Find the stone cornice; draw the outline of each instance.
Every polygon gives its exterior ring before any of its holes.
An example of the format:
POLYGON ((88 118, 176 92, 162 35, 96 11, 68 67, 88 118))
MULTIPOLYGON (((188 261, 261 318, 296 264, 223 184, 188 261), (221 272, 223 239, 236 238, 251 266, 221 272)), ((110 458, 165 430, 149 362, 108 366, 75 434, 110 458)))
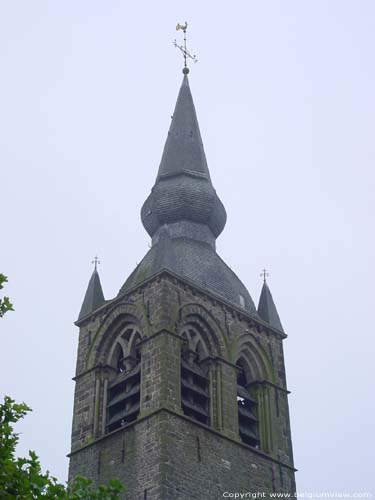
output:
POLYGON ((257 385, 255 384, 264 385, 268 385, 273 387, 278 390, 287 394, 290 394, 291 392, 285 388, 274 383, 268 380, 264 379, 265 380, 256 380, 252 381, 247 385, 257 385))
POLYGON ((143 288, 148 284, 156 280, 160 280, 165 276, 178 282, 183 285, 188 286, 192 289, 207 297, 212 301, 221 304, 231 311, 237 314, 240 319, 244 318, 255 326, 259 326, 263 328, 268 332, 280 339, 286 339, 288 335, 272 327, 267 323, 258 317, 251 314, 247 311, 228 302, 223 298, 202 288, 190 280, 182 278, 166 268, 153 275, 141 283, 130 289, 125 293, 116 297, 113 299, 108 301, 102 306, 83 319, 75 322, 75 325, 80 327, 91 318, 105 310, 110 306, 112 306, 121 301, 138 290, 143 288))
POLYGON ((134 427, 141 422, 146 420, 160 413, 169 413, 175 417, 180 418, 196 425, 208 431, 213 434, 244 448, 261 457, 295 472, 298 471, 294 467, 266 453, 247 445, 244 443, 231 438, 215 429, 188 417, 186 415, 180 414, 168 408, 162 407, 142 417, 140 417, 135 421, 128 424, 105 435, 98 437, 93 441, 84 445, 77 449, 70 452, 67 456, 69 458, 78 453, 94 445, 99 442, 103 441, 117 433, 126 431, 134 427))
POLYGON ((76 381, 83 376, 93 371, 101 372, 106 371, 112 371, 116 372, 115 368, 112 367, 112 366, 105 364, 98 364, 76 375, 71 379, 74 381, 76 381))

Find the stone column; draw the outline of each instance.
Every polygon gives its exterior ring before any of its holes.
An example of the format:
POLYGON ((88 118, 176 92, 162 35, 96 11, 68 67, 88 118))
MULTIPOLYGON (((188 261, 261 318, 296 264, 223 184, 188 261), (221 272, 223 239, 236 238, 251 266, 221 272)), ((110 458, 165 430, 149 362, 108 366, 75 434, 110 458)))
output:
POLYGON ((93 434, 96 438, 99 434, 98 430, 99 428, 100 406, 100 395, 101 379, 100 372, 98 371, 96 372, 95 389, 95 393, 94 414, 94 425, 93 434))
POLYGON ((161 408, 167 408, 176 412, 181 413, 181 377, 180 373, 181 345, 182 339, 176 334, 170 331, 163 329, 142 341, 139 345, 141 349, 141 374, 140 417, 144 416, 161 408))
POLYGON ((108 378, 108 374, 106 374, 103 384, 103 399, 102 397, 103 402, 102 415, 101 429, 101 433, 103 436, 106 432, 106 428, 107 410, 108 390, 109 379, 108 378))
POLYGON ((258 382, 249 384, 250 391, 252 395, 257 401, 258 430, 260 442, 260 449, 265 452, 272 454, 274 446, 273 423, 274 419, 273 415, 272 388, 266 381, 262 382, 258 382))
POLYGON ((218 421, 218 412, 217 385, 218 380, 217 371, 217 366, 215 361, 212 357, 208 357, 202 361, 201 366, 207 373, 208 379, 209 401, 209 425, 217 430, 219 428, 218 421))
POLYGON ((216 358, 216 373, 217 385, 216 389, 217 403, 217 428, 224 434, 233 439, 239 439, 238 409, 237 408, 237 367, 220 358, 216 358))

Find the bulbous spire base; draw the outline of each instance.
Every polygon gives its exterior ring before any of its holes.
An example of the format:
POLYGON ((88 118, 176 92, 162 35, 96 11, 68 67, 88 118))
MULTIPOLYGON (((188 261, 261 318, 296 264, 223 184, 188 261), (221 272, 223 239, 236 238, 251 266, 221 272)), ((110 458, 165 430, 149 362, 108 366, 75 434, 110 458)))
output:
POLYGON ((226 223, 226 214, 225 209, 214 189, 211 181, 194 105, 187 77, 185 73, 178 97, 170 128, 164 149, 156 181, 151 193, 142 208, 141 214, 142 222, 147 232, 152 236, 162 225, 186 220, 201 224, 206 224, 216 238, 221 233, 226 223))
POLYGON ((152 238, 152 247, 120 290, 121 294, 163 271, 166 270, 251 313, 256 315, 256 309, 248 292, 237 276, 222 260, 215 251, 215 242, 226 224, 226 211, 212 184, 204 150, 194 105, 188 82, 187 71, 185 71, 154 187, 144 204, 141 211, 142 222, 147 232, 152 238))

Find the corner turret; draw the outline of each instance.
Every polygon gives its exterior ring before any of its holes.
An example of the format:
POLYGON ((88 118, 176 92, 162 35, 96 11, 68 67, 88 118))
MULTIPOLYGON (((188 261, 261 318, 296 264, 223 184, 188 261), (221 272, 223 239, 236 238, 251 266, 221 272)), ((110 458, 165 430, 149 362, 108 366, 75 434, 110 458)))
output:
POLYGON ((265 279, 264 281, 259 301, 258 309, 258 313, 259 317, 269 324, 272 327, 277 329, 282 332, 284 332, 273 298, 270 290, 265 279))
POLYGON ((105 301, 103 293, 99 275, 96 266, 95 266, 94 270, 90 279, 85 295, 77 321, 79 321, 88 315, 103 304, 105 301))

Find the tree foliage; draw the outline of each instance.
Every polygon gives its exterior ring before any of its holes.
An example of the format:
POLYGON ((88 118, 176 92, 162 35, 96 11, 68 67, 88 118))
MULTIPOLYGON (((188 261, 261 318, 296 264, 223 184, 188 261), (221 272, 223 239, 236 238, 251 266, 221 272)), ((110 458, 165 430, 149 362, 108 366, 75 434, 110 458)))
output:
POLYGON ((0 405, 0 500, 32 500, 37 499, 60 500, 119 500, 119 495, 123 488, 120 482, 115 480, 110 482, 109 486, 101 486, 95 488, 92 481, 78 476, 73 483, 67 486, 59 483, 48 471, 43 474, 39 459, 34 451, 29 451, 28 458, 16 458, 15 449, 19 439, 18 435, 14 430, 14 424, 24 417, 31 410, 25 403, 17 404, 11 397, 5 396, 4 403, 0 405))
MULTIPOLYGON (((4 296, 3 298, 0 298, 0 317, 3 317, 6 312, 9 311, 14 311, 13 306, 8 297, 4 296)), ((4 282, 5 284, 8 280, 6 276, 0 273, 0 290, 4 288, 4 282)))

